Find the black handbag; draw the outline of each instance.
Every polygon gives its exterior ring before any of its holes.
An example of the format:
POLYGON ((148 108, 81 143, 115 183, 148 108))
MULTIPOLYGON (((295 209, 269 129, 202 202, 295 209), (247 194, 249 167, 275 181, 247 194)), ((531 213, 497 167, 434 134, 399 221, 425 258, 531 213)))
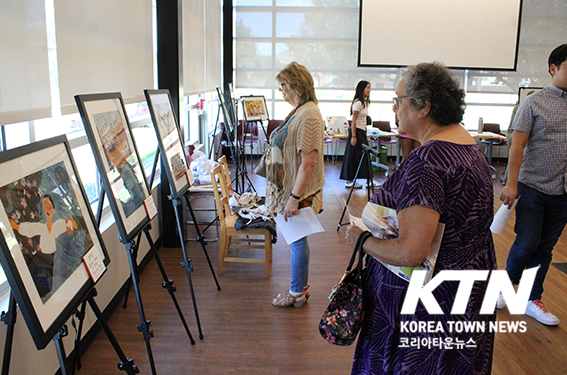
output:
POLYGON ((365 231, 359 237, 347 268, 342 278, 339 282, 333 289, 329 298, 331 302, 325 311, 319 323, 319 332, 325 340, 332 344, 342 346, 347 346, 352 344, 356 338, 361 327, 364 317, 362 289, 363 263, 364 254, 362 249, 362 245, 367 238, 372 235, 369 231, 365 231), (353 268, 357 255, 358 259, 357 266, 353 268))

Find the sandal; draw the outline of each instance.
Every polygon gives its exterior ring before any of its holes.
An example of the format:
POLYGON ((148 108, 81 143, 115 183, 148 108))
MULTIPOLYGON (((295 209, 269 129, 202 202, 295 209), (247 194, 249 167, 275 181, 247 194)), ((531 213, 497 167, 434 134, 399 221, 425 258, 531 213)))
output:
POLYGON ((307 300, 305 292, 297 296, 293 296, 287 290, 284 294, 278 294, 272 301, 272 305, 279 307, 290 307, 288 306, 302 307, 307 300))
POLYGON ((304 287, 304 293, 306 302, 310 297, 311 295, 309 291, 309 285, 308 285, 304 287))

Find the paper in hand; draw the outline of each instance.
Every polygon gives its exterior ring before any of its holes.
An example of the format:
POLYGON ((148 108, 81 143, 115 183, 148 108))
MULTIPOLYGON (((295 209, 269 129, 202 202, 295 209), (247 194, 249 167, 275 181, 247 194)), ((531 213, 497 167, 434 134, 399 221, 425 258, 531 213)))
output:
POLYGON ((324 230, 313 211, 310 207, 306 207, 299 210, 299 214, 289 218, 286 222, 283 215, 284 214, 276 216, 275 220, 278 228, 281 232, 285 240, 289 244, 298 240, 308 235, 319 232, 323 232, 324 230))
POLYGON ((494 216, 493 221, 490 228, 491 232, 497 234, 501 234, 504 230, 513 211, 519 199, 520 198, 516 198, 513 203, 511 208, 509 210, 506 204, 502 204, 500 208, 494 216))

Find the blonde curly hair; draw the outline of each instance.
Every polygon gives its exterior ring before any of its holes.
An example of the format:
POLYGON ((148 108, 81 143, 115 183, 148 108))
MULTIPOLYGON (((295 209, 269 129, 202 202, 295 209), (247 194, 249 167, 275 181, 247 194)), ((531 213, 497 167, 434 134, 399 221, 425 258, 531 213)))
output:
POLYGON ((284 67, 276 77, 277 84, 284 84, 288 85, 288 88, 294 92, 300 100, 301 103, 312 101, 318 103, 315 92, 313 77, 308 69, 304 66, 294 61, 284 67))

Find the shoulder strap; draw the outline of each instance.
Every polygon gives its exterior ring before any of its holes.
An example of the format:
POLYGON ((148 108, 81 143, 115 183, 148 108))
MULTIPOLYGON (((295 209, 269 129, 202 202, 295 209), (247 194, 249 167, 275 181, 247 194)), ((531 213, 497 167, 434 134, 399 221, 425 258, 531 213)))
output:
POLYGON ((358 253, 358 261, 357 268, 362 269, 363 253, 362 245, 370 235, 371 236, 373 235, 368 231, 364 231, 358 238, 357 242, 347 268, 347 272, 348 271, 352 270, 352 266, 353 266, 357 255, 358 253))

